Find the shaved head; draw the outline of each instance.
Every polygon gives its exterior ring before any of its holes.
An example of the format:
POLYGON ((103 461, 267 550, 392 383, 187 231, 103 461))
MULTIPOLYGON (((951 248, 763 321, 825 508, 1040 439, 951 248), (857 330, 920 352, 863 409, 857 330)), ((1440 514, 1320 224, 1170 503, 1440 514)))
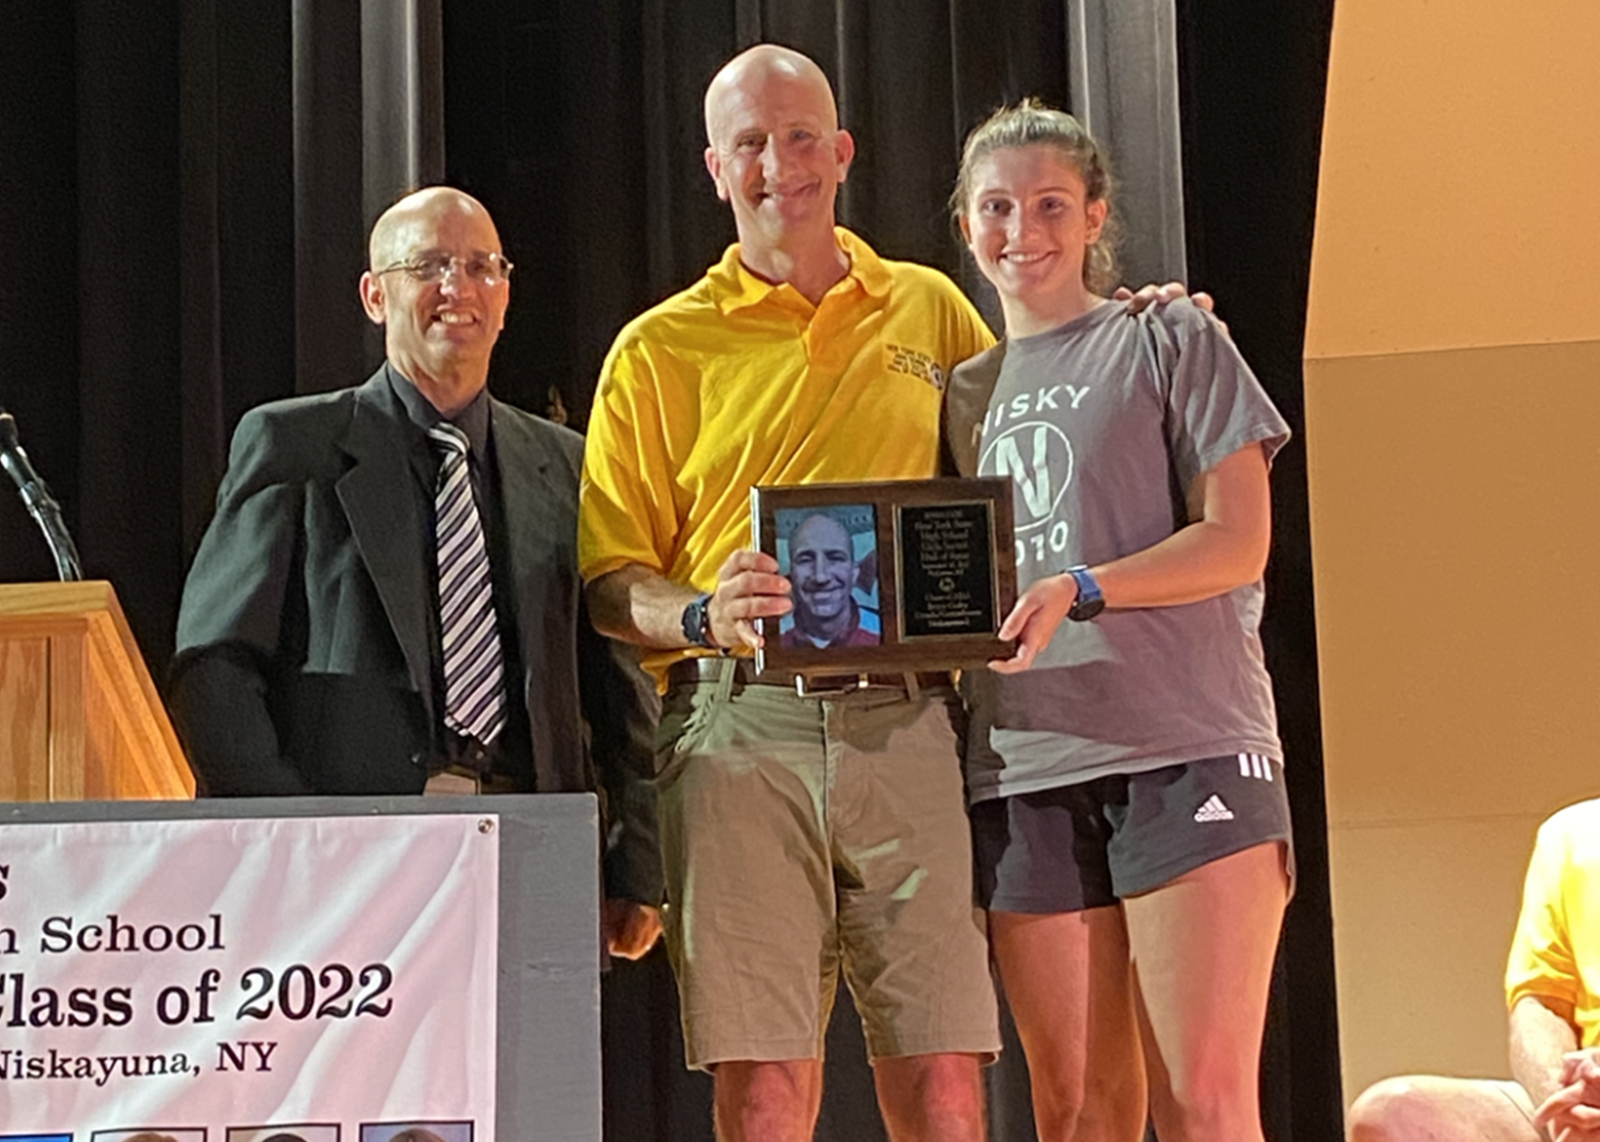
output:
POLYGON ((482 265, 502 265, 500 237, 487 209, 472 196, 450 187, 430 187, 405 196, 381 215, 369 238, 370 269, 362 275, 359 288, 363 306, 371 321, 384 326, 386 350, 390 363, 448 419, 474 400, 487 382, 490 356, 503 325, 510 285, 504 276, 482 274, 482 265))
POLYGON ((476 198, 452 187, 433 186, 406 195, 386 210, 374 224, 369 240, 369 265, 375 269, 385 268, 409 255, 411 248, 410 236, 413 230, 422 224, 432 225, 452 214, 483 223, 494 236, 493 249, 499 251, 499 237, 486 208, 476 198))
POLYGON ((837 108, 828 79, 814 61, 788 48, 763 43, 745 51, 728 62, 711 81, 704 100, 708 142, 704 159, 720 199, 730 204, 739 234, 741 263, 770 282, 788 282, 814 303, 848 271, 849 262, 840 251, 833 232, 837 191, 846 178, 854 152, 853 138, 838 126, 837 108))
POLYGON ((792 549, 805 551, 823 547, 832 548, 849 555, 852 551, 850 536, 845 526, 832 516, 824 513, 817 513, 806 518, 796 530, 790 542, 792 549))
POLYGON ((824 72, 813 60, 801 53, 779 45, 759 44, 740 53, 721 68, 708 86, 704 106, 708 142, 715 146, 726 133, 728 105, 742 91, 759 89, 772 79, 803 84, 812 89, 820 108, 825 108, 827 130, 838 129, 837 110, 831 86, 824 72))

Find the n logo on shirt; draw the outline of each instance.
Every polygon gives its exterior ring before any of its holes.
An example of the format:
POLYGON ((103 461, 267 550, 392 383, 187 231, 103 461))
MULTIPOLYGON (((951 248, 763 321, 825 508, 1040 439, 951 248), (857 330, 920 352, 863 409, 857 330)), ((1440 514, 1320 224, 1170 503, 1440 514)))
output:
POLYGON ((1058 426, 1043 420, 1010 425, 988 443, 978 465, 979 473, 1013 478, 1018 494, 1018 510, 1015 528, 1019 535, 1048 523, 1072 479, 1074 458, 1070 441, 1058 426))

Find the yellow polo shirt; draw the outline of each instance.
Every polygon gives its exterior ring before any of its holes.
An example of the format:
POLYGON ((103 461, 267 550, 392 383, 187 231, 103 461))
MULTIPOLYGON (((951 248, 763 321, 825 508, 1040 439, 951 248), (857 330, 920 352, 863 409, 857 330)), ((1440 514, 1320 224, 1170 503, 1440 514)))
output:
POLYGON ((1558 811, 1541 826, 1527 874, 1522 905, 1506 970, 1508 1008, 1525 996, 1550 998, 1571 1006, 1582 1047, 1600 1046, 1600 803, 1599 799, 1579 803, 1558 811))
MULTIPOLYGON (((861 239, 841 228, 835 237, 852 264, 849 273, 814 306, 790 286, 766 283, 742 266, 737 244, 698 283, 642 314, 621 331, 605 360, 589 425, 580 503, 579 566, 586 582, 632 562, 673 580, 710 591, 728 555, 751 546, 750 487, 931 477, 937 469, 939 415, 945 380, 952 366, 993 344, 993 336, 963 293, 942 273, 916 264, 881 260, 861 239)), ((644 664, 663 679, 667 665, 692 651, 647 652, 644 664)))

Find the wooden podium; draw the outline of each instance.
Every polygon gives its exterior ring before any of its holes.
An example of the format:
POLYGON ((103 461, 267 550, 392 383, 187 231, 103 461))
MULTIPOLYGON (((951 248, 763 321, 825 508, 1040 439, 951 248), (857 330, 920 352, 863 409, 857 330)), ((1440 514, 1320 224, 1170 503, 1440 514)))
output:
POLYGON ((168 717, 109 582, 0 584, 0 801, 53 801, 193 798, 194 781, 168 717))

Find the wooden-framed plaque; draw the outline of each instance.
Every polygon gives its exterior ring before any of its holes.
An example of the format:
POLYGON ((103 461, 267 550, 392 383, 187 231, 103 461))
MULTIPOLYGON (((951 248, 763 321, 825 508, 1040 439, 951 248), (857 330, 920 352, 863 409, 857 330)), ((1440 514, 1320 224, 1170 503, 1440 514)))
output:
POLYGON ((802 675, 864 674, 947 669, 980 665, 1013 654, 1013 644, 996 636, 1016 597, 1011 480, 1002 478, 952 479, 758 487, 751 489, 754 548, 772 556, 792 585, 794 608, 788 616, 758 621, 765 645, 756 653, 756 670, 802 675))

